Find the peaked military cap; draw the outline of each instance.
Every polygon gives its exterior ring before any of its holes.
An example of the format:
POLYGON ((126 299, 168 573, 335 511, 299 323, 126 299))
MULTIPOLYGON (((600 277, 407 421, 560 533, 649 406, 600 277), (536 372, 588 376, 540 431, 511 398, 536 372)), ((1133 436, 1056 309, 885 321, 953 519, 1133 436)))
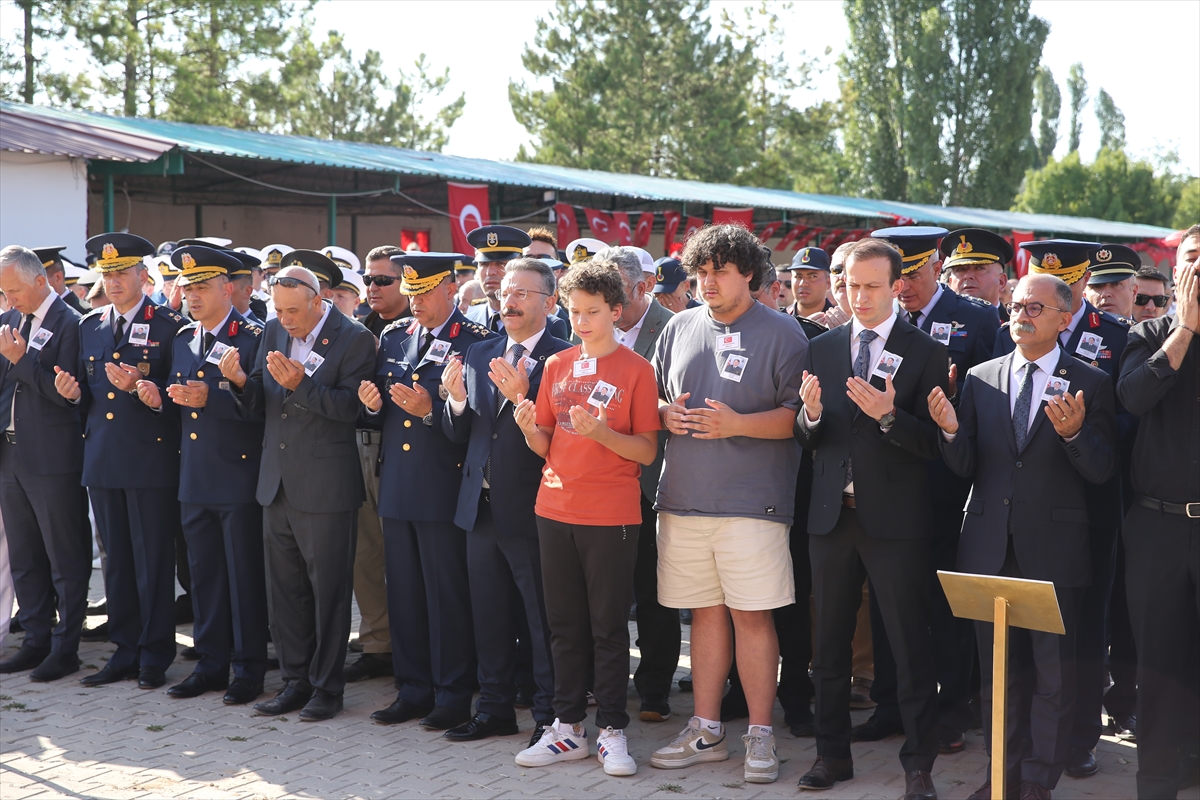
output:
POLYGON ((580 238, 571 242, 567 247, 565 253, 567 257, 567 261, 572 265, 576 264, 595 255, 601 250, 609 246, 605 243, 595 238, 580 238))
POLYGON ((946 229, 934 226, 904 226, 879 229, 871 232, 872 238, 882 239, 890 243, 900 252, 903 264, 901 272, 905 274, 913 272, 926 264, 938 250, 938 242, 949 233, 946 229))
POLYGON ((529 246, 532 240, 526 232, 514 227, 502 225, 489 225, 477 228, 467 233, 467 241, 476 251, 474 261, 478 263, 493 261, 505 261, 521 257, 525 247, 529 246))
POLYGON ((407 252, 391 256, 391 260, 401 268, 402 274, 400 292, 408 296, 416 296, 430 291, 440 284, 462 264, 463 255, 455 253, 437 253, 407 252))
POLYGON ((1023 242, 1020 247, 1029 253, 1029 271, 1034 274, 1049 274, 1060 278, 1069 285, 1078 282, 1091 266, 1091 258, 1095 250, 1101 247, 1100 243, 1061 239, 1023 242))
POLYGON ((36 247, 31 249, 41 262, 44 268, 52 267, 56 263, 62 264, 61 251, 65 249, 65 246, 52 246, 50 247, 36 247))
POLYGON ((949 232, 942 240, 940 250, 945 260, 942 266, 947 267, 997 263, 1006 264, 1012 260, 1013 248, 1006 238, 990 231, 976 228, 963 228, 949 232))
POLYGON ((294 250, 290 245, 282 244, 270 244, 261 249, 263 269, 278 269, 281 265, 282 257, 294 250))
POLYGON ((103 274, 121 271, 143 263, 143 257, 154 255, 156 249, 152 243, 142 237, 122 232, 111 232, 92 237, 85 244, 88 253, 96 257, 91 268, 103 274))
POLYGON ((354 271, 361 271, 361 263, 358 257, 351 251, 345 248, 338 246, 328 246, 319 251, 329 258, 340 267, 346 267, 354 271))
POLYGON ((297 249, 283 255, 279 263, 280 268, 295 266, 303 267, 314 273, 320 280, 324 280, 331 288, 335 288, 341 284, 342 276, 340 268, 327 256, 317 251, 302 249, 297 249))
POLYGON ((1119 244, 1104 244, 1092 254, 1091 273, 1088 280, 1088 285, 1094 285, 1118 282, 1134 276, 1143 265, 1137 252, 1127 246, 1119 244))
POLYGON ((202 245, 184 245, 175 249, 170 256, 171 264, 179 271, 178 284, 184 286, 200 283, 222 275, 229 276, 242 267, 242 263, 232 252, 202 245))

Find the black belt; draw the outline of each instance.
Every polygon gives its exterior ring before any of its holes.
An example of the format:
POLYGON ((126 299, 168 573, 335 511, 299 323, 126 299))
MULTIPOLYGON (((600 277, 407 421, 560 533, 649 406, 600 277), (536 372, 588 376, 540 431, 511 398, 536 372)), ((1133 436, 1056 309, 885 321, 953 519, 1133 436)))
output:
POLYGON ((359 441, 364 445, 376 445, 381 443, 382 435, 380 431, 365 429, 358 430, 359 441))
POLYGON ((8 444, 16 446, 16 438, 15 431, 7 431, 7 429, 4 433, 4 439, 8 444))
POLYGON ((1136 502, 1144 507, 1164 513, 1184 516, 1190 519, 1200 519, 1200 503, 1188 503, 1184 504, 1167 502, 1141 495, 1136 495, 1136 502))
POLYGON ((849 508, 854 509, 856 508, 856 504, 855 495, 851 494, 842 494, 842 505, 849 508))

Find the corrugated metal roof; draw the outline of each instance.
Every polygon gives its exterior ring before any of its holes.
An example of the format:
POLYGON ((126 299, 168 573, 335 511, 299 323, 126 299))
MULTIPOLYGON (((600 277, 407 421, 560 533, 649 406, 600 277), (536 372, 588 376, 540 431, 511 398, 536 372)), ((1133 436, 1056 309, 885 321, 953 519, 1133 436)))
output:
POLYGON ((88 158, 122 160, 153 160, 173 144, 186 152, 394 174, 424 175, 459 181, 499 184, 626 197, 645 201, 755 208, 892 221, 898 217, 952 227, 971 226, 1056 233, 1102 239, 1161 238, 1173 232, 1170 228, 1090 218, 959 207, 947 207, 823 195, 587 170, 558 166, 477 159, 371 144, 271 134, 160 120, 118 117, 0 102, 3 119, 2 142, 8 148, 9 131, 61 131, 68 140, 73 130, 111 139, 121 156, 80 154, 88 158), (139 157, 129 155, 141 142, 150 155, 139 157), (166 149, 151 150, 166 143, 166 149))
POLYGON ((32 107, 11 103, 0 103, 0 149, 10 151, 127 162, 147 162, 155 160, 175 146, 175 142, 155 136, 118 130, 109 125, 88 120, 61 118, 46 115, 29 113, 32 107))

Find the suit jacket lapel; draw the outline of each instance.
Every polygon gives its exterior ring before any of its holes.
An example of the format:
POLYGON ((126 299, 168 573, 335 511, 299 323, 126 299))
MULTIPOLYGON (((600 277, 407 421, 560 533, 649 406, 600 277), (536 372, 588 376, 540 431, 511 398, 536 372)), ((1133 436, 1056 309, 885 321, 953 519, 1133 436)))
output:
POLYGON ((497 335, 494 340, 486 340, 486 347, 480 347, 483 357, 478 375, 479 384, 484 387, 481 411, 493 418, 498 414, 499 406, 503 401, 503 396, 499 394, 494 384, 488 376, 491 360, 497 357, 503 357, 506 342, 508 338, 497 335))
MULTIPOLYGON (((1047 376, 1047 381, 1057 377, 1065 377, 1070 366, 1075 359, 1060 347, 1058 351, 1059 358, 1052 374, 1047 376)), ((1048 404, 1043 398, 1036 398, 1037 411, 1029 435, 1030 441, 1046 419, 1045 409, 1048 404)), ((1035 404, 1031 402, 1031 414, 1033 408, 1035 404)))
POLYGON ((331 308, 323 326, 317 333, 311 352, 326 357, 343 327, 343 316, 337 307, 331 308))
MULTIPOLYGON (((6 324, 18 332, 22 323, 20 313, 13 309, 0 315, 0 324, 6 324)), ((11 364, 6 358, 0 358, 0 384, 2 384, 9 370, 11 364)))
POLYGON ((1075 353, 1082 335, 1089 320, 1090 314, 1100 312, 1085 299, 1083 307, 1084 311, 1079 323, 1071 333, 1066 344, 1062 345, 1060 338, 1059 343, 1069 356, 1075 353))
POLYGON ((652 355, 651 351, 656 340, 657 334, 671 317, 666 310, 651 300, 651 304, 633 347, 634 352, 649 360, 652 355))

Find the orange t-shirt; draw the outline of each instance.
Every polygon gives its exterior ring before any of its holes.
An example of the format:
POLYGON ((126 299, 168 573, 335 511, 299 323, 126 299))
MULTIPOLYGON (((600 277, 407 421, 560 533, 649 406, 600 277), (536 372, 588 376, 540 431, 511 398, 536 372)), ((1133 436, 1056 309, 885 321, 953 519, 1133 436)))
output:
POLYGON ((612 385, 616 390, 606 408, 609 428, 628 435, 659 430, 658 391, 653 365, 623 345, 605 357, 596 359, 596 373, 575 378, 574 365, 580 357, 579 345, 547 358, 536 404, 536 424, 555 427, 535 507, 537 515, 568 524, 599 526, 640 525, 641 517, 640 465, 618 455, 603 445, 574 432, 568 410, 577 404, 595 415, 598 409, 587 402, 599 380, 612 385))

